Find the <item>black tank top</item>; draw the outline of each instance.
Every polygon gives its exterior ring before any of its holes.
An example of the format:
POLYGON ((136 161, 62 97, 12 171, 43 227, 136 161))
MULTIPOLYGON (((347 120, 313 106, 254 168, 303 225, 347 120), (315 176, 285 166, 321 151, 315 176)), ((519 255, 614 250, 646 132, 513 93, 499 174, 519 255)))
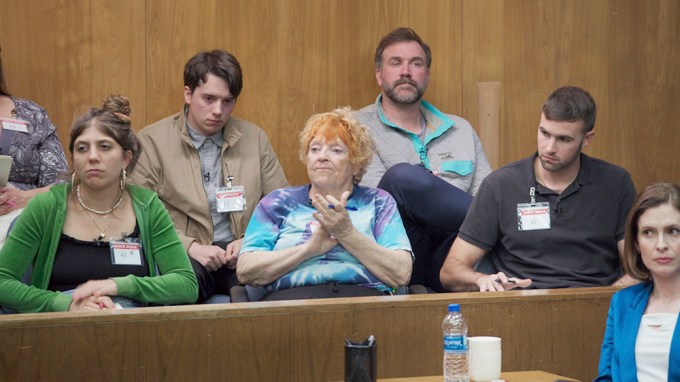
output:
MULTIPOLYGON (((55 257, 48 289, 54 291, 65 291, 74 289, 79 285, 90 280, 99 280, 114 277, 123 277, 131 274, 140 277, 149 276, 148 266, 143 256, 143 265, 113 265, 111 257, 109 242, 85 241, 79 240, 62 233, 55 257)), ((126 237, 131 238, 139 238, 139 229, 136 225, 134 232, 126 237)))

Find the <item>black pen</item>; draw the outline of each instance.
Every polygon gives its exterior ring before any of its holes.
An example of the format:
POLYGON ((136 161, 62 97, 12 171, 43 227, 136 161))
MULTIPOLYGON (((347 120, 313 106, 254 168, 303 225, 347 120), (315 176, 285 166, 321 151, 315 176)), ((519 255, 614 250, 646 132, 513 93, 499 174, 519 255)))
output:
MULTIPOLYGON (((345 206, 345 209, 351 211, 357 211, 358 209, 356 207, 350 206, 345 206)), ((334 209, 335 206, 333 204, 329 204, 328 207, 330 209, 334 209)))
MULTIPOLYGON (((498 278, 497 278, 493 281, 500 284, 502 284, 501 280, 498 278)), ((516 281, 514 280, 508 280, 507 283, 514 284, 516 284, 516 281)))

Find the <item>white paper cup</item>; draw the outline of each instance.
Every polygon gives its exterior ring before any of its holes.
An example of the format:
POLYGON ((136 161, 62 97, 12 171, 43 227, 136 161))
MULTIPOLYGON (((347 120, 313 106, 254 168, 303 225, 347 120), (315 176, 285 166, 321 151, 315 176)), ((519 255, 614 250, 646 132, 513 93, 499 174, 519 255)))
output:
POLYGON ((501 341, 500 337, 468 337, 469 353, 469 373, 471 381, 489 381, 500 378, 502 360, 501 341))

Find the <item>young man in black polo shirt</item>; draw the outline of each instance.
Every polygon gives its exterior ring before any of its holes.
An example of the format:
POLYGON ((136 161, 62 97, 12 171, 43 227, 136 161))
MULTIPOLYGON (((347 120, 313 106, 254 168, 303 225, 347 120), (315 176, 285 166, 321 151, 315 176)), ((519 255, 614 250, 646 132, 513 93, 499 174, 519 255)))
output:
POLYGON ((440 274, 442 285, 450 291, 498 291, 521 287, 550 288, 600 286, 629 282, 622 278, 619 255, 623 248, 624 225, 628 211, 637 194, 627 170, 601 160, 589 157, 580 151, 592 141, 596 110, 595 102, 585 90, 574 87, 563 87, 554 91, 543 105, 538 134, 538 151, 530 157, 510 164, 490 174, 481 185, 457 237, 450 250, 440 274), (473 267, 487 252, 493 269, 490 275, 475 271, 473 267))

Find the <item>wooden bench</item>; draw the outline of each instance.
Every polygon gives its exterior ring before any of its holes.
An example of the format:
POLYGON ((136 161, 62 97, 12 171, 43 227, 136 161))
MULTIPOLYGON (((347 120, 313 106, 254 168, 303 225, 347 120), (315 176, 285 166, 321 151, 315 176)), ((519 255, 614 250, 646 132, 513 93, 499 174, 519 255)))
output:
POLYGON ((384 378, 441 374, 442 356, 441 324, 448 303, 459 302, 469 325, 469 335, 493 335, 503 338, 503 371, 541 370, 585 380, 595 377, 610 298, 616 288, 588 288, 584 289, 515 291, 500 293, 464 293, 277 302, 143 308, 109 313, 57 313, 10 315, 0 316, 0 380, 69 380, 288 381, 315 381, 344 380, 344 340, 348 338, 360 339, 372 334, 376 336, 378 347, 378 376, 384 378))

